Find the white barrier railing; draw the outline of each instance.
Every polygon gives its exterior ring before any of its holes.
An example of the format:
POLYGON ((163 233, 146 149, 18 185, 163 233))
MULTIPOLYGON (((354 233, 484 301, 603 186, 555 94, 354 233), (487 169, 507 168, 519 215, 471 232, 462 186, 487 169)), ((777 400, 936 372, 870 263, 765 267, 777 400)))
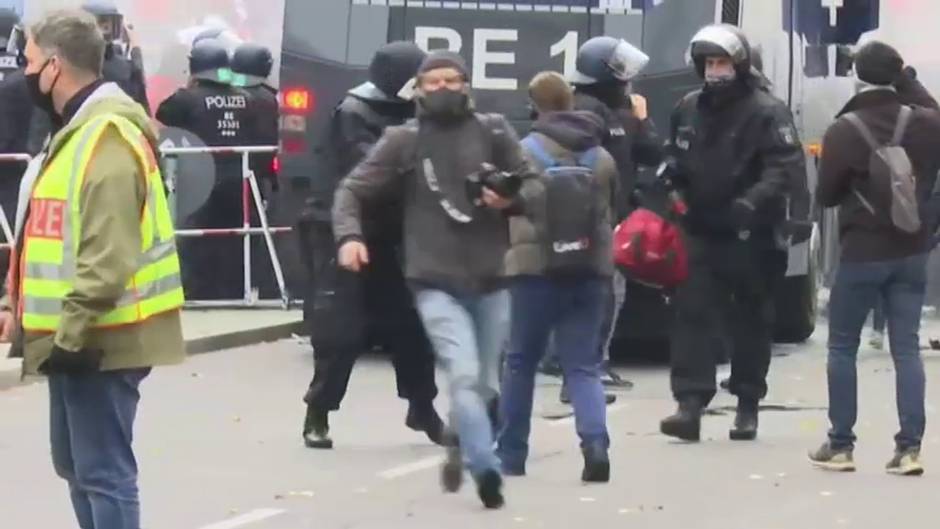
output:
POLYGON ((161 148, 161 156, 166 159, 164 178, 172 196, 175 212, 176 182, 176 164, 171 162, 180 156, 200 154, 237 154, 241 156, 242 174, 242 224, 241 228, 189 229, 176 230, 177 237, 198 237, 243 236, 243 277, 244 297, 240 300, 188 300, 187 305, 196 307, 253 306, 264 306, 272 303, 268 300, 260 300, 253 294, 252 281, 251 236, 259 234, 263 236, 274 271, 281 299, 273 301, 286 309, 290 307, 290 298, 287 290, 282 267, 273 239, 275 233, 292 232, 292 227, 270 227, 256 176, 250 167, 250 155, 255 154, 268 154, 278 152, 278 146, 233 146, 231 147, 185 147, 161 148), (260 228, 251 228, 251 205, 253 201, 260 223, 260 228))
MULTIPOLYGON (((291 301, 286 285, 282 266, 274 244, 273 235, 291 232, 292 227, 273 227, 269 224, 256 176, 250 167, 250 154, 268 154, 278 152, 278 146, 236 146, 232 147, 196 147, 162 148, 160 152, 165 161, 165 183, 172 196, 170 203, 175 215, 176 203, 177 158, 181 156, 200 154, 239 154, 242 162, 242 226, 233 228, 179 229, 175 231, 177 237, 202 237, 243 236, 243 277, 244 297, 239 300, 188 300, 186 304, 192 307, 219 307, 234 306, 245 307, 278 305, 286 309, 290 307, 291 301), (262 235, 273 267, 280 296, 279 300, 258 300, 252 286, 251 239, 252 235, 262 235), (252 202, 257 210, 261 227, 251 227, 251 206, 252 202)), ((0 251, 9 251, 15 237, 7 220, 6 213, 0 204, 0 227, 7 242, 0 245, 0 251)), ((0 154, 0 163, 29 162, 32 157, 27 154, 0 154)))

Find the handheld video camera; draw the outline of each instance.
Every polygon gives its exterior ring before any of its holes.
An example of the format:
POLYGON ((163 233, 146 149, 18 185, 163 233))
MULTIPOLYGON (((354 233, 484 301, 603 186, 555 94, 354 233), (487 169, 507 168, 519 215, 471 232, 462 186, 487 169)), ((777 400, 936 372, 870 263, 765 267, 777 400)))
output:
POLYGON ((517 174, 501 171, 491 164, 483 163, 478 171, 468 175, 465 182, 467 197, 470 202, 475 205, 482 205, 483 187, 487 188, 503 198, 514 198, 518 193, 522 184, 522 178, 517 174))

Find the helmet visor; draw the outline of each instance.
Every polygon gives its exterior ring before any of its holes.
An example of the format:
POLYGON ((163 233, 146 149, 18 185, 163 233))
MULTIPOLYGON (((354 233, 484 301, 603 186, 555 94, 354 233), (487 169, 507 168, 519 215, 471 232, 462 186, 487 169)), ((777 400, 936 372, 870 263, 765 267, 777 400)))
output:
POLYGON ((616 79, 623 81, 629 81, 640 73, 646 66, 649 62, 649 56, 639 49, 622 39, 612 53, 606 64, 616 79))
POLYGON ((692 39, 688 48, 686 57, 690 65, 693 61, 692 52, 697 43, 708 44, 722 50, 733 60, 735 64, 739 64, 747 59, 747 50, 743 41, 736 32, 722 25, 712 25, 701 29, 692 39))

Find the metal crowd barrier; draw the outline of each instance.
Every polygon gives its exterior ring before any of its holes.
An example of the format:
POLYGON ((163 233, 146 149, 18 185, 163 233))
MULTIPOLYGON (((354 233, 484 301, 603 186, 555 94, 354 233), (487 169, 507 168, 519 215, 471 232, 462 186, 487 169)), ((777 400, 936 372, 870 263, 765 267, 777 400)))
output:
MULTIPOLYGON (((269 224, 256 176, 250 167, 249 160, 251 154, 275 153, 279 150, 277 146, 238 146, 234 147, 195 147, 163 148, 159 151, 164 159, 164 179, 171 196, 170 203, 175 219, 176 201, 177 161, 180 156, 199 154, 240 154, 242 161, 242 227, 215 229, 176 229, 176 237, 202 237, 243 236, 243 277, 244 295, 243 299, 221 300, 187 300, 186 307, 254 307, 277 306, 288 309, 292 302, 286 286, 283 269, 274 244, 273 235, 291 232, 293 227, 273 227, 269 224), (278 300, 261 300, 254 294, 252 279, 251 239, 252 235, 263 235, 274 271, 280 295, 278 300), (257 211, 261 227, 251 227, 251 208, 252 202, 257 211)), ((7 242, 0 244, 0 250, 9 251, 15 237, 0 204, 0 227, 7 242)), ((27 154, 1 154, 0 163, 29 162, 32 158, 27 154)))
MULTIPOLYGON (((6 212, 0 203, 0 230, 3 234, 5 242, 0 245, 0 251, 10 251, 14 238, 13 231, 8 221, 6 212)), ((32 158, 29 154, 0 154, 0 163, 24 162, 28 163, 32 158)))
POLYGON ((177 176, 175 159, 181 156, 199 154, 240 154, 242 162, 242 227, 215 229, 176 229, 176 237, 200 237, 243 236, 243 275, 244 297, 239 300, 192 300, 187 302, 187 306, 200 307, 225 307, 232 306, 245 307, 268 306, 280 306, 285 309, 290 308, 290 297, 287 290, 282 267, 273 240, 273 234, 293 231, 291 227, 270 227, 256 176, 250 167, 250 158, 251 154, 274 153, 278 152, 278 146, 235 146, 231 147, 197 147, 161 148, 161 156, 166 159, 164 177, 171 194, 175 213, 176 181, 177 176), (260 300, 253 294, 252 281, 251 236, 259 234, 263 236, 274 271, 280 295, 280 300, 260 300), (251 207, 252 201, 257 211, 261 228, 251 228, 251 207))

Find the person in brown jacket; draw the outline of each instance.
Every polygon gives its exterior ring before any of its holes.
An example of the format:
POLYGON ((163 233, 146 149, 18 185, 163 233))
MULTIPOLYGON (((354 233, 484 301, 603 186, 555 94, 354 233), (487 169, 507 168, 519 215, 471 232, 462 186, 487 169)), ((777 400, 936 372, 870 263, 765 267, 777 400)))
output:
POLYGON ((856 54, 858 92, 845 106, 824 136, 816 198, 825 207, 840 207, 841 259, 830 299, 828 376, 830 429, 828 441, 809 455, 811 462, 820 468, 843 471, 854 470, 853 451, 856 438, 853 429, 857 416, 857 388, 856 361, 861 332, 868 313, 881 297, 888 323, 890 348, 897 372, 897 397, 900 431, 895 437, 896 451, 886 467, 889 473, 915 476, 924 472, 918 457, 925 428, 925 376, 919 349, 919 332, 922 307, 925 295, 928 236, 937 225, 927 205, 940 167, 940 112, 935 101, 929 96, 895 49, 878 41, 864 45, 856 54), (891 213, 895 194, 883 171, 873 172, 873 143, 880 145, 896 144, 905 152, 913 170, 920 213, 920 227, 900 226, 891 213))
POLYGON ((601 328, 614 270, 611 249, 611 193, 618 174, 615 160, 601 145, 605 124, 594 112, 574 112, 574 93, 564 78, 556 72, 542 72, 533 79, 528 92, 538 115, 531 134, 521 142, 532 164, 543 175, 526 200, 528 214, 510 219, 511 250, 507 255, 507 274, 511 276, 511 337, 501 393, 501 427, 497 450, 504 474, 525 475, 536 369, 552 334, 574 409, 584 459, 583 482, 608 482, 610 474, 608 451, 610 442, 606 426, 606 402, 600 373, 603 357, 601 328))
POLYGON ((23 180, 8 294, 0 304, 0 341, 12 341, 11 354, 23 357, 23 374, 48 376, 51 453, 55 472, 67 482, 78 525, 83 528, 140 529, 136 458, 131 444, 140 395, 139 386, 155 366, 181 363, 185 356, 179 310, 184 302, 173 226, 157 161, 157 141, 144 110, 116 85, 100 79, 105 43, 94 17, 81 11, 56 11, 33 25, 26 48, 26 77, 36 106, 50 113, 57 127, 42 155, 31 162, 23 180))

